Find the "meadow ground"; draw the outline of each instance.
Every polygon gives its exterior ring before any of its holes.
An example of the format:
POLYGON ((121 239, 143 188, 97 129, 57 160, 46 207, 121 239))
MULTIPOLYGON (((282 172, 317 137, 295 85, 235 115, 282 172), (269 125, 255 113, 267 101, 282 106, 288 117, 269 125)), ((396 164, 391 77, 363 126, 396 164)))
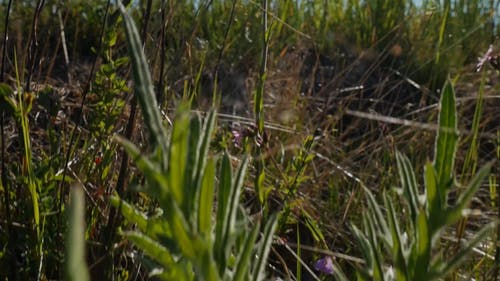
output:
POLYGON ((125 10, 113 1, 38 1, 0 1, 1 66, 0 87, 1 138, 0 271, 1 280, 220 280, 356 280, 500 280, 498 167, 500 134, 498 11, 499 1, 380 1, 220 1, 124 1, 125 10))

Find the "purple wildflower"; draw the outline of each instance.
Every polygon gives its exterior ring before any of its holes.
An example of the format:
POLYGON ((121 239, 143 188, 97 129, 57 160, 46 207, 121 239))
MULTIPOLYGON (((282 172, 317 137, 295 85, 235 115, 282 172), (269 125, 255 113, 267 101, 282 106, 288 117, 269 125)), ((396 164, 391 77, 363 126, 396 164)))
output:
POLYGON ((235 146, 236 147, 241 148, 242 143, 243 141, 243 137, 244 137, 242 132, 238 130, 234 129, 233 131, 232 129, 233 139, 233 143, 235 146))
POLYGON ((332 258, 329 256, 325 256, 324 258, 320 259, 314 264, 314 268, 319 271, 329 275, 333 275, 334 271, 333 262, 332 258))

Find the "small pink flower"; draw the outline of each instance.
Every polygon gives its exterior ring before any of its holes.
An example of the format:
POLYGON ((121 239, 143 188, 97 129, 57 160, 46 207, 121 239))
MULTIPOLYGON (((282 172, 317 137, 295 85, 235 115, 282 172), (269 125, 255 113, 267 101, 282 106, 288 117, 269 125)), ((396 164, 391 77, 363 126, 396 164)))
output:
POLYGON ((318 271, 322 272, 329 275, 333 275, 334 271, 333 262, 332 258, 329 256, 325 256, 324 258, 320 259, 314 264, 314 268, 318 271))
POLYGON ((478 72, 483 68, 485 63, 489 62, 494 58, 493 53, 493 45, 490 45, 487 51, 482 57, 478 58, 478 63, 476 66, 476 71, 478 72))

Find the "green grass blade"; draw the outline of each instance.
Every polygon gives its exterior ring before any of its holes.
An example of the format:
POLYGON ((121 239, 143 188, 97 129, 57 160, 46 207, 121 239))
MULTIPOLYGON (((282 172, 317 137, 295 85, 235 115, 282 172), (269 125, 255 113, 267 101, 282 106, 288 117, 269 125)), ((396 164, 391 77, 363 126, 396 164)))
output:
POLYGON ((436 49, 436 53, 435 58, 436 64, 439 64, 440 60, 441 49, 442 45, 445 35, 445 33, 447 22, 450 6, 446 4, 446 8, 444 12, 444 15, 442 19, 439 31, 439 35, 437 44, 436 49))
MULTIPOLYGON (((193 154, 196 154, 196 160, 194 164, 194 173, 191 185, 196 189, 187 194, 192 194, 200 203, 208 198, 203 198, 204 188, 203 186, 207 183, 206 175, 203 174, 206 173, 207 162, 210 158, 208 154, 211 137, 215 124, 216 115, 215 111, 211 111, 209 114, 201 132, 198 136, 198 143, 193 154)), ((197 216, 202 214, 203 211, 197 211, 202 207, 195 204, 192 208, 193 213, 197 216)), ((215 174, 215 169, 214 168, 212 177, 210 200, 213 200, 213 189, 215 174)), ((201 223, 201 219, 195 217, 196 220, 201 223)), ((211 209, 209 209, 207 214, 211 214, 211 209)), ((215 165, 211 167, 215 168, 215 165)))
POLYGON ((474 195, 479 188, 482 182, 487 178, 490 173, 491 168, 493 163, 491 162, 484 166, 478 171, 459 198, 455 207, 450 208, 446 214, 445 217, 447 224, 451 224, 455 223, 462 218, 466 214, 466 210, 470 201, 471 201, 474 195))
POLYGON ((197 212, 196 202, 199 196, 199 185, 195 184, 195 179, 196 175, 199 171, 196 170, 197 164, 199 160, 199 155, 198 149, 200 141, 201 127, 201 121, 199 116, 196 115, 190 119, 189 128, 189 138, 187 146, 188 150, 185 168, 184 184, 183 188, 185 194, 189 194, 191 196, 185 196, 184 201, 183 212, 187 215, 189 215, 189 219, 190 223, 194 226, 198 223, 196 218, 197 212))
POLYGON ((234 231, 236 227, 236 217, 238 212, 239 200, 246 172, 248 165, 248 159, 249 158, 245 157, 240 166, 234 180, 230 196, 227 202, 227 206, 226 215, 227 223, 224 235, 225 236, 224 241, 228 242, 230 237, 234 231))
POLYGON ((456 103, 454 89, 450 81, 447 81, 443 89, 440 103, 439 124, 439 130, 436 137, 434 166, 438 176, 438 187, 440 195, 441 205, 446 207, 446 196, 448 188, 451 186, 453 180, 452 176, 458 139, 456 103))
POLYGON ((261 239, 258 254, 257 256, 258 260, 253 272, 253 280, 258 281, 265 280, 265 269, 267 265, 267 259, 272 245, 273 237, 275 230, 277 226, 277 215, 272 215, 269 219, 264 229, 263 236, 261 239))
POLYGON ((495 223, 490 223, 484 227, 453 256, 453 258, 445 263, 441 264, 439 268, 432 268, 429 273, 429 280, 434 280, 446 276, 458 268, 466 259, 472 251, 478 244, 486 239, 491 233, 495 228, 495 223))
POLYGON ((83 281, 90 280, 89 274, 86 262, 85 247, 85 208, 84 195, 81 184, 75 184, 71 187, 69 213, 68 219, 69 221, 68 232, 66 240, 66 254, 65 277, 66 280, 75 281, 83 281))
POLYGON ((356 237, 358 244, 360 247, 362 252, 365 259, 365 264, 364 268, 358 270, 358 274, 364 277, 363 281, 364 280, 368 280, 371 271, 374 265, 373 249, 370 245, 369 241, 365 234, 357 227, 354 225, 351 226, 353 232, 356 237))
POLYGON ((489 162, 480 169, 475 175, 467 186, 465 190, 461 195, 457 203, 458 207, 463 209, 467 208, 467 207, 469 203, 472 199, 474 195, 479 188, 482 182, 487 179, 487 178, 490 174, 490 172, 494 163, 495 162, 489 162))
POLYGON ((230 160, 228 154, 224 152, 220 169, 220 182, 218 187, 217 206, 217 210, 215 228, 214 256, 219 266, 219 275, 222 276, 226 267, 227 257, 227 246, 224 240, 226 236, 226 231, 228 228, 229 220, 228 215, 231 195, 233 191, 232 186, 232 172, 230 160))
POLYGON ((253 251, 256 239, 259 232, 260 227, 260 223, 257 223, 254 227, 251 233, 247 237, 242 251, 240 255, 236 264, 235 270, 235 274, 233 280, 236 281, 243 281, 247 275, 249 270, 250 264, 251 264, 250 259, 252 256, 253 251))
POLYGON ((478 154, 479 148, 479 132, 482 113, 483 111, 484 97, 486 78, 486 72, 483 71, 482 74, 481 81, 478 92, 478 96, 476 102, 472 123, 472 136, 470 142, 470 146, 465 157, 464 163, 462 167, 462 180, 467 179, 476 172, 476 170, 479 158, 478 154))
POLYGON ((390 231, 387 222, 382 213, 381 209, 376 201, 374 196, 368 188, 363 187, 366 195, 369 210, 370 219, 374 221, 374 225, 377 229, 377 233, 385 240, 390 246, 392 243, 390 235, 390 231))
POLYGON ((380 280, 380 281, 384 280, 383 262, 381 256, 382 249, 378 239, 381 233, 378 233, 373 219, 374 215, 366 217, 365 222, 366 231, 368 235, 367 236, 371 250, 373 260, 372 268, 373 276, 373 280, 380 280))

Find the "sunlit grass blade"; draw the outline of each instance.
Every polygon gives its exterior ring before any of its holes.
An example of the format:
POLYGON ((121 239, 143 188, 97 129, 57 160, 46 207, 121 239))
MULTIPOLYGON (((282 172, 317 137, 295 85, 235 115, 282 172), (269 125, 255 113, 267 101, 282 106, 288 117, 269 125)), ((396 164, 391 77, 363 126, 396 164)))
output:
POLYGON ((90 280, 89 274, 86 262, 85 247, 86 247, 85 234, 85 210, 84 193, 81 184, 75 184, 71 187, 70 198, 70 202, 68 218, 69 226, 66 241, 66 255, 65 278, 66 280, 75 281, 83 281, 90 280))

